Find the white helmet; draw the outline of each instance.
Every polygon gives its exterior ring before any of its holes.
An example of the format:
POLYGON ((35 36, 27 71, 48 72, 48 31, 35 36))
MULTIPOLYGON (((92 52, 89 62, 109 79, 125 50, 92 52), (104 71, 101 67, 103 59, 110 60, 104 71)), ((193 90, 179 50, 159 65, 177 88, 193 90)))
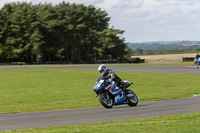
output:
POLYGON ((99 66, 98 69, 99 73, 103 76, 107 70, 107 67, 103 64, 99 66))

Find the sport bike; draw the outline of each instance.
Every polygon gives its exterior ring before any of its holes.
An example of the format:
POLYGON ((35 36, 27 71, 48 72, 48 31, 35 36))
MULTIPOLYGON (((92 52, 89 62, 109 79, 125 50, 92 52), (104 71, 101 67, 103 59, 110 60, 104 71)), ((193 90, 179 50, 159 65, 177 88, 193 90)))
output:
MULTIPOLYGON (((126 89, 125 92, 120 88, 118 87, 114 81, 111 82, 106 80, 102 78, 97 80, 93 89, 94 89, 94 91, 97 95, 101 104, 106 108, 108 109, 113 107, 113 105, 126 104, 128 104, 130 106, 136 106, 138 103, 138 99, 136 95, 132 90, 126 89)), ((124 83, 124 87, 128 88, 129 86, 133 84, 134 83, 129 83, 129 81, 123 81, 124 83)))
POLYGON ((198 59, 195 58, 194 60, 195 68, 198 68, 200 64, 200 58, 198 59))

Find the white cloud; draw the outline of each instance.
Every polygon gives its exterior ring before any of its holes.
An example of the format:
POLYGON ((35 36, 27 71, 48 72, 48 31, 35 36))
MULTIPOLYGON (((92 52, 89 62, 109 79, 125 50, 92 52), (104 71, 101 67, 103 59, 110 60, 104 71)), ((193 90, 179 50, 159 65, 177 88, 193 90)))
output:
MULTIPOLYGON (((65 0, 65 2, 77 3, 81 3, 87 5, 93 5, 104 10, 106 10, 111 18, 110 26, 114 26, 114 27, 125 31, 124 37, 126 38, 126 41, 130 42, 162 40, 176 40, 180 39, 185 40, 200 40, 200 7, 200 0, 65 0)), ((0 4, 0 8, 7 2, 11 2, 22 1, 22 0, 1 0, 0 4)), ((58 4, 64 0, 46 0, 47 3, 52 3, 53 5, 58 4)), ((37 4, 40 2, 44 3, 44 0, 23 0, 28 2, 32 1, 33 4, 37 4)))
POLYGON ((95 6, 96 6, 104 10, 108 11, 120 1, 121 0, 102 0, 101 3, 96 4, 95 6))
POLYGON ((120 27, 126 31, 125 34, 126 40, 130 42, 135 41, 143 41, 164 40, 176 40, 180 39, 185 40, 200 40, 197 31, 200 30, 200 14, 198 14, 200 11, 200 1, 190 1, 190 5, 188 1, 184 1, 178 0, 180 1, 170 0, 145 0, 140 8, 131 8, 122 10, 120 14, 114 15, 116 11, 120 9, 113 9, 112 21, 118 29, 120 27))
POLYGON ((1 0, 0 3, 0 9, 7 3, 13 2, 17 2, 19 0, 1 0))

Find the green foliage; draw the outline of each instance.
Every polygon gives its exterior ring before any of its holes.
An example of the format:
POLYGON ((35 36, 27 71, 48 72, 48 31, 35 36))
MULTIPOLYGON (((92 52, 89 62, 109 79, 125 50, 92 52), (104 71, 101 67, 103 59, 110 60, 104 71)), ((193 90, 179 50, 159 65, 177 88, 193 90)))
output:
POLYGON ((189 53, 199 53, 200 49, 200 42, 198 41, 177 41, 172 42, 158 42, 150 43, 152 42, 142 43, 136 43, 130 44, 132 43, 127 44, 129 48, 133 49, 132 50, 132 54, 135 55, 153 55, 168 54, 172 54, 189 53))
POLYGON ((124 39, 119 37, 118 34, 123 34, 124 31, 111 29, 106 29, 108 30, 104 30, 104 31, 99 33, 99 44, 103 44, 99 46, 101 47, 95 47, 95 48, 99 54, 101 58, 105 56, 103 55, 109 55, 110 53, 114 53, 112 54, 113 58, 114 58, 125 55, 125 51, 126 47, 124 44, 124 39))
POLYGON ((10 3, 5 5, 0 11, 0 62, 18 61, 31 62, 40 62, 63 61, 75 63, 80 63, 80 61, 89 62, 93 62, 94 60, 101 59, 108 54, 113 56, 114 58, 118 56, 123 56, 126 52, 126 46, 123 38, 118 36, 123 34, 123 31, 116 29, 112 28, 108 28, 109 24, 110 18, 106 12, 92 6, 85 6, 82 4, 72 4, 63 2, 58 5, 54 6, 50 4, 44 4, 32 5, 31 3, 21 2, 23 3, 17 2, 19 3, 10 3))
POLYGON ((200 49, 198 48, 187 48, 177 49, 173 48, 175 49, 143 49, 145 50, 141 49, 132 49, 132 55, 155 55, 170 54, 177 54, 192 53, 199 53, 200 51, 200 49))

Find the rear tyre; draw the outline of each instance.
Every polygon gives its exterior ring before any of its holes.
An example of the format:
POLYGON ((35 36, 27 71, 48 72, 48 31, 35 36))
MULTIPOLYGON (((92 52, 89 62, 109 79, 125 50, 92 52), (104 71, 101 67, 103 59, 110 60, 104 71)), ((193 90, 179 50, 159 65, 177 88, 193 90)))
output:
POLYGON ((135 93, 131 90, 128 90, 127 88, 126 92, 126 96, 128 100, 128 105, 131 106, 136 106, 138 103, 138 99, 135 93))
POLYGON ((114 105, 113 99, 110 94, 106 91, 104 92, 103 92, 98 96, 100 97, 98 97, 100 102, 105 108, 109 109, 113 107, 113 103, 114 105))

